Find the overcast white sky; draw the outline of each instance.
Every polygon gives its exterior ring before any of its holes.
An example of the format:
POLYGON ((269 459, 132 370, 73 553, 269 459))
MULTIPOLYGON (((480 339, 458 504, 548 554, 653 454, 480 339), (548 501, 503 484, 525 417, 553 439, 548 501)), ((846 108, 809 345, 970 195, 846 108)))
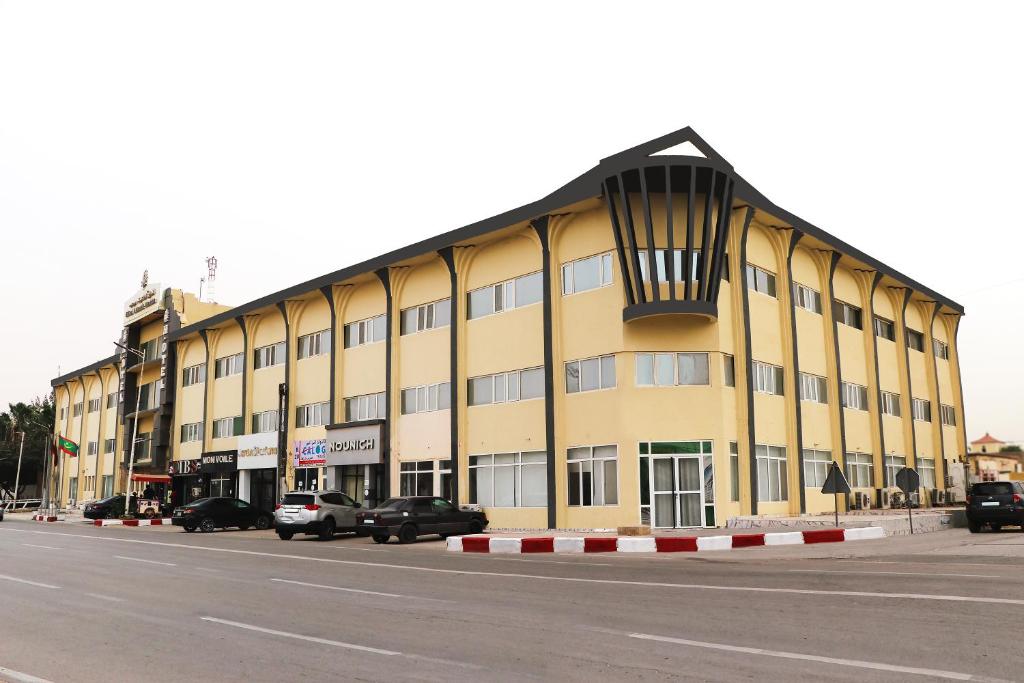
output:
POLYGON ((1020 194, 1022 18, 1012 4, 855 3, 844 13, 828 3, 512 3, 498 11, 491 3, 0 2, 0 405, 46 393, 51 377, 111 354, 124 303, 148 267, 152 280, 195 292, 209 255, 219 257, 217 300, 238 305, 278 289, 539 198, 614 152, 690 124, 752 183, 778 204, 967 306, 960 337, 970 438, 987 431, 1005 439, 1024 439, 1024 370, 1020 350, 1024 329, 1020 194))

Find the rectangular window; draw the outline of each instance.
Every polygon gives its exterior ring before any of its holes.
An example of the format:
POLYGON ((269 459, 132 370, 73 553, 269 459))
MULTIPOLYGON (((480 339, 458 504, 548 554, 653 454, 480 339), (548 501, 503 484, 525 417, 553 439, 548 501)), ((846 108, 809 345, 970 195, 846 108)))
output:
POLYGON ((754 387, 754 391, 776 395, 784 395, 784 371, 782 367, 756 361, 753 361, 754 387))
POLYGON ((730 442, 729 446, 730 470, 730 500, 733 502, 739 502, 740 498, 739 454, 738 453, 738 446, 737 442, 730 442))
POLYGON ((331 329, 322 330, 297 337, 297 360, 330 353, 331 345, 331 329))
POLYGON ((875 316, 873 321, 875 336, 886 339, 891 341, 895 341, 895 326, 894 322, 881 317, 875 316))
POLYGON ((576 393, 616 387, 615 355, 606 355, 598 357, 571 361, 565 363, 566 393, 576 393))
POLYGON ((591 447, 576 447, 567 449, 568 501, 569 506, 597 506, 618 504, 618 477, 617 446, 613 445, 591 447))
POLYGON ((569 295, 594 289, 608 285, 612 283, 612 254, 608 252, 568 262, 562 265, 562 295, 569 295))
POLYGON ((827 451, 810 449, 803 449, 804 471, 804 486, 807 488, 821 488, 825 483, 832 460, 831 452, 827 451))
POLYGON ((88 401, 87 409, 89 413, 97 412, 100 410, 101 402, 102 398, 95 398, 88 401))
POLYGON ((448 326, 450 322, 450 299, 446 299, 401 310, 400 334, 405 335, 448 326))
POLYGON ((114 479, 113 475, 103 475, 101 480, 102 490, 101 496, 105 498, 109 497, 113 495, 113 489, 114 479))
POLYGON ((83 402, 76 402, 73 407, 73 417, 80 417, 83 413, 83 402))
POLYGON ((468 405, 472 406, 519 401, 544 397, 544 381, 543 368, 530 368, 472 378, 468 379, 468 405))
POLYGON ((906 466, 906 456, 886 455, 884 458, 884 462, 887 474, 887 480, 890 486, 895 486, 895 481, 897 472, 906 466))
POLYGON ((920 476, 920 487, 926 489, 932 489, 936 488, 936 475, 935 460, 928 458, 918 458, 917 463, 917 470, 920 476))
POLYGON ((403 389, 401 391, 401 411, 403 415, 450 409, 450 382, 441 383, 403 389))
POLYGON ((387 316, 383 314, 375 317, 349 323, 344 325, 344 347, 349 348, 384 341, 386 336, 387 328, 387 316))
POLYGON ((735 387, 735 359, 733 355, 727 354, 723 354, 724 385, 730 387, 735 387))
MULTIPOLYGON (((672 261, 674 281, 678 283, 684 282, 684 272, 683 261, 685 249, 674 249, 672 261)), ((655 249, 658 283, 668 282, 668 275, 665 249, 655 249)), ((700 250, 692 250, 689 274, 691 281, 699 281, 703 268, 703 263, 700 250)), ((637 251, 639 255, 642 279, 646 282, 650 281, 648 258, 649 254, 646 248, 640 247, 637 251)))
POLYGON ((940 404, 940 410, 941 424, 949 426, 956 426, 956 415, 954 406, 942 404, 940 404))
POLYGON ((67 410, 66 406, 60 408, 60 420, 64 420, 66 416, 67 412, 67 410))
POLYGON ((279 419, 280 415, 278 410, 267 410, 269 411, 256 412, 252 414, 252 433, 264 433, 277 431, 279 427, 279 419))
POLYGON ((867 388, 864 386, 846 382, 842 382, 842 407, 847 408, 864 411, 868 410, 867 388))
POLYGON ((747 263, 746 268, 747 288, 765 294, 772 297, 776 297, 776 278, 775 274, 747 263))
POLYGON ((924 351, 924 337, 922 333, 909 328, 906 328, 906 344, 908 348, 922 352, 924 351))
POLYGON ((187 367, 182 370, 182 386, 185 387, 193 385, 198 383, 205 382, 206 376, 206 364, 197 364, 192 366, 187 367))
POLYGON ((793 285, 793 295, 795 305, 806 310, 819 314, 822 314, 822 301, 820 292, 804 285, 794 282, 793 285))
POLYGON ((433 459, 424 461, 400 462, 400 496, 434 496, 434 475, 435 465, 433 459))
POLYGON ((933 348, 934 354, 937 358, 949 360, 949 345, 937 339, 933 339, 933 348))
POLYGON ((109 438, 104 440, 104 454, 109 454, 114 452, 116 442, 115 438, 109 438))
POLYGON ((384 419, 386 414, 386 408, 385 391, 376 393, 354 396, 345 398, 345 422, 379 419, 384 419))
POLYGON ((215 419, 212 424, 212 438, 225 438, 235 436, 243 433, 243 416, 235 416, 215 419))
POLYGON ((873 486, 873 459, 871 454, 867 453, 863 453, 852 452, 846 454, 845 458, 846 462, 846 475, 849 483, 852 488, 869 488, 873 486))
POLYGON ((78 500, 78 477, 70 477, 68 481, 68 495, 69 499, 74 500, 78 500))
POLYGON ((901 417, 900 395, 895 393, 883 391, 881 394, 881 410, 883 414, 897 417, 901 417))
POLYGON ((861 309, 852 305, 835 299, 834 304, 834 315, 837 321, 846 325, 859 329, 863 329, 861 309))
POLYGON ((316 403, 297 406, 296 411, 296 428, 327 425, 331 423, 330 406, 329 402, 316 403))
POLYGON ((98 454, 98 441, 89 441, 87 444, 87 455, 93 456, 98 454))
MULTIPOLYGON (((241 373, 244 368, 244 353, 240 353, 215 359, 215 379, 241 373)), ((203 372, 203 378, 205 381, 205 369, 203 372)), ((258 365, 255 367, 262 367, 258 365)))
POLYGON ((203 437, 203 425, 201 422, 181 424, 181 442, 183 443, 197 441, 201 441, 203 437))
POLYGON ((930 401, 924 399, 912 398, 912 409, 913 419, 918 421, 931 422, 931 414, 930 401))
POLYGON ((470 501, 485 507, 545 507, 547 503, 546 466, 547 454, 543 451, 515 453, 501 453, 490 455, 471 455, 469 461, 470 501))
POLYGON ((468 292, 467 319, 473 319, 540 302, 543 294, 543 275, 540 271, 468 292))
POLYGON ((806 373, 799 373, 800 383, 800 396, 801 400, 824 404, 828 404, 828 383, 826 378, 806 373))
POLYGON ((709 357, 706 352, 689 353, 635 353, 636 386, 663 386, 710 385, 709 357))
POLYGON ((788 497, 788 477, 786 448, 782 447, 763 445, 756 445, 755 451, 756 455, 758 478, 758 501, 763 502, 771 502, 786 501, 788 497))
MULTIPOLYGON (((285 362, 286 349, 286 345, 284 341, 254 349, 254 369, 258 369, 277 365, 285 362)), ((238 371, 241 371, 240 362, 238 371)))

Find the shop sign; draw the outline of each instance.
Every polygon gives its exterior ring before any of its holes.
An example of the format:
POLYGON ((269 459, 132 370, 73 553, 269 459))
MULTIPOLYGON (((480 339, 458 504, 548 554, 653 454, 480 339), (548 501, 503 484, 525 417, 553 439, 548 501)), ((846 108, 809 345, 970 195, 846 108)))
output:
POLYGON ((325 439, 318 439, 314 440, 297 440, 293 442, 294 446, 293 451, 294 456, 293 461, 293 466, 297 468, 316 467, 321 467, 327 465, 327 448, 325 439))
POLYGON ((207 452, 202 454, 200 468, 201 473, 234 472, 237 468, 237 450, 230 450, 228 451, 207 452))
POLYGON ((181 476, 198 475, 200 472, 200 467, 201 459, 191 459, 187 460, 172 460, 168 466, 168 475, 173 476, 181 476))
POLYGON ((237 436, 237 463, 238 469, 254 469, 273 468, 277 467, 278 445, 278 436, 276 432, 260 433, 237 436))
POLYGON ((157 284, 150 285, 146 283, 144 287, 126 301, 124 311, 124 324, 128 325, 162 308, 163 306, 161 285, 157 284))
POLYGON ((354 465, 377 464, 381 463, 381 439, 383 426, 382 422, 368 424, 361 424, 330 429, 326 431, 327 455, 327 465, 354 465))

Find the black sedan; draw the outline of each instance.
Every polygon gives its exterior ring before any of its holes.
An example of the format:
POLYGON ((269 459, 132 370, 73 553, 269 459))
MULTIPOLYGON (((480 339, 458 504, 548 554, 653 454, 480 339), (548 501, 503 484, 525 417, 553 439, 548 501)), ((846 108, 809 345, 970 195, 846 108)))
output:
POLYGON ((116 519, 120 517, 124 514, 125 506, 125 499, 123 495, 112 496, 94 501, 85 505, 83 511, 83 516, 88 519, 116 519))
POLYGON ((443 538, 453 535, 481 533, 489 522, 483 512, 461 510, 447 500, 437 497, 415 496, 390 498, 374 509, 356 512, 356 525, 362 534, 370 533, 376 543, 385 543, 392 535, 397 536, 401 543, 412 543, 421 535, 439 534, 443 538))
POLYGON ((216 528, 237 527, 243 530, 251 528, 264 529, 270 528, 273 518, 271 514, 239 499, 223 497, 211 497, 196 500, 189 504, 176 508, 173 513, 172 524, 176 526, 182 526, 186 532, 193 532, 197 529, 204 532, 213 532, 216 528))
POLYGON ((993 482, 979 482, 972 485, 966 499, 966 515, 970 532, 975 533, 980 532, 982 525, 987 525, 994 531, 998 531, 1004 526, 1020 526, 1024 532, 1024 484, 1016 481, 995 481, 993 482))

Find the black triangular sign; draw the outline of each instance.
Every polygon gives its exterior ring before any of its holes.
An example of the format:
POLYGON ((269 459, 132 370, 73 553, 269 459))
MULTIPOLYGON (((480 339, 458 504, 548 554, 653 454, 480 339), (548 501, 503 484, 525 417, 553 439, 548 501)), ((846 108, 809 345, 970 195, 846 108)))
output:
POLYGON ((844 474, 836 461, 832 461, 830 468, 823 486, 821 492, 827 494, 835 494, 839 493, 846 494, 851 492, 851 488, 844 474))

